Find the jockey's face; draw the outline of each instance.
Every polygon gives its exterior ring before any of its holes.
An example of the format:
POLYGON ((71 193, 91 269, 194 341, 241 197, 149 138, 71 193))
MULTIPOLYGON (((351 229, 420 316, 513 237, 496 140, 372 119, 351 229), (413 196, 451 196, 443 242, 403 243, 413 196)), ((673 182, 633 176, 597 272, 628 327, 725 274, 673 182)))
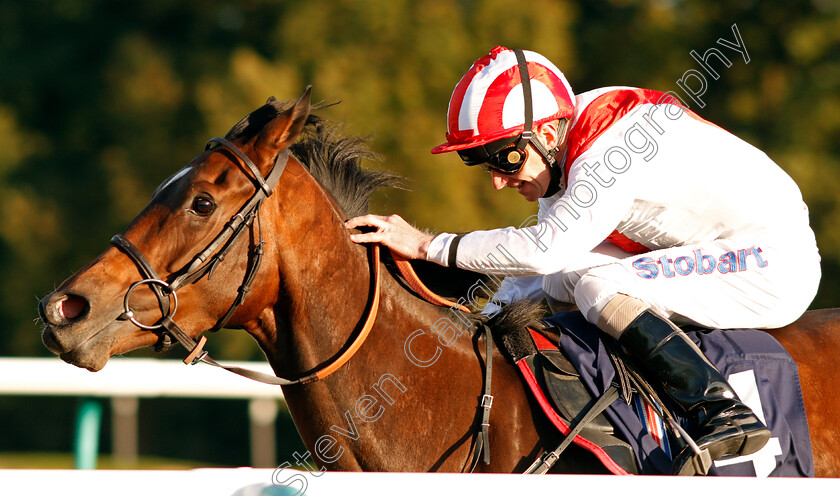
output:
POLYGON ((490 171, 492 178, 493 185, 497 190, 505 187, 516 188, 519 193, 528 201, 534 202, 543 196, 548 188, 550 180, 550 172, 547 165, 537 151, 529 144, 528 157, 522 167, 516 174, 508 175, 492 170, 490 171))
MULTIPOLYGON (((520 170, 516 174, 507 175, 491 169, 493 186, 498 190, 504 187, 516 188, 519 193, 528 201, 536 201, 544 195, 550 185, 551 177, 549 167, 537 150, 530 143, 527 150, 528 156, 520 170)), ((541 140, 548 150, 552 148, 557 144, 557 127, 554 122, 542 124, 535 129, 537 138, 541 140)), ((557 156, 563 156, 565 144, 561 148, 557 156)))

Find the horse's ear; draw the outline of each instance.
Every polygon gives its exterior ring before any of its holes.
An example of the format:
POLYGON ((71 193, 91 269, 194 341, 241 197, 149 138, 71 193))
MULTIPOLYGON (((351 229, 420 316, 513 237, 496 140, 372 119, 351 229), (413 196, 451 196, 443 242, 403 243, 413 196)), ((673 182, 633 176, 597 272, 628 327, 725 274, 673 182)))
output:
POLYGON ((295 141, 303 129, 310 112, 310 102, 311 86, 307 86, 304 92, 292 107, 280 114, 265 126, 257 138, 256 145, 260 153, 267 153, 272 154, 279 150, 287 147, 295 141))

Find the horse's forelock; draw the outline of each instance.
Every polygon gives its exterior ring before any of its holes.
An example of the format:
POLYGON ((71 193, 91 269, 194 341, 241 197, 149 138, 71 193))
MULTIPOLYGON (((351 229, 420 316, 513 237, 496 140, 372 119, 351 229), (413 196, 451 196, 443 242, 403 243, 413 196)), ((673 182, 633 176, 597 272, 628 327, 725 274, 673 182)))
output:
POLYGON ((274 97, 270 97, 266 104, 253 111, 242 119, 228 131, 224 138, 230 141, 233 141, 241 138, 247 141, 258 135, 263 127, 291 106, 295 102, 291 101, 277 101, 274 97))

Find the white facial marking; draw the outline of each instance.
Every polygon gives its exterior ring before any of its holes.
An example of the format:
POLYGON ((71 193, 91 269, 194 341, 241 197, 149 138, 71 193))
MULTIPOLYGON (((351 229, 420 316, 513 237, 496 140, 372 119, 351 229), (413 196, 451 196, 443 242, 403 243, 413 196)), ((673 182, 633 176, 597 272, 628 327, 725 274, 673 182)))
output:
POLYGON ((185 167, 172 176, 159 186, 158 187, 153 194, 153 198, 172 184, 185 175, 191 170, 190 167, 185 167))

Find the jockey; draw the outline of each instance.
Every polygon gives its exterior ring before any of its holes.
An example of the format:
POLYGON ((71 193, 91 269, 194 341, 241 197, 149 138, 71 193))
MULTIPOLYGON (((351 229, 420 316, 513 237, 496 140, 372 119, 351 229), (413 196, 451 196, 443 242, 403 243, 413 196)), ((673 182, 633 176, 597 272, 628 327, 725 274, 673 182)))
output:
MULTIPOLYGON (((368 215, 349 220, 346 227, 373 226, 377 231, 350 236, 354 242, 380 242, 401 255, 484 273, 506 275, 494 299, 503 304, 524 298, 576 304, 587 320, 615 339, 635 357, 697 426, 694 439, 713 460, 755 453, 769 440, 770 432, 676 324, 690 324, 710 328, 777 328, 793 322, 806 310, 816 293, 821 273, 819 253, 802 196, 794 181, 760 150, 691 112, 667 93, 628 87, 606 87, 575 96, 561 71, 539 53, 497 47, 474 63, 457 85, 449 102, 447 142, 433 149, 432 153, 456 151, 467 166, 478 165, 490 174, 494 188, 513 187, 528 201, 539 201, 537 221, 524 226, 435 236, 419 231, 399 217, 368 215)), ((687 447, 674 459, 674 473, 694 474, 693 451, 687 447)))

